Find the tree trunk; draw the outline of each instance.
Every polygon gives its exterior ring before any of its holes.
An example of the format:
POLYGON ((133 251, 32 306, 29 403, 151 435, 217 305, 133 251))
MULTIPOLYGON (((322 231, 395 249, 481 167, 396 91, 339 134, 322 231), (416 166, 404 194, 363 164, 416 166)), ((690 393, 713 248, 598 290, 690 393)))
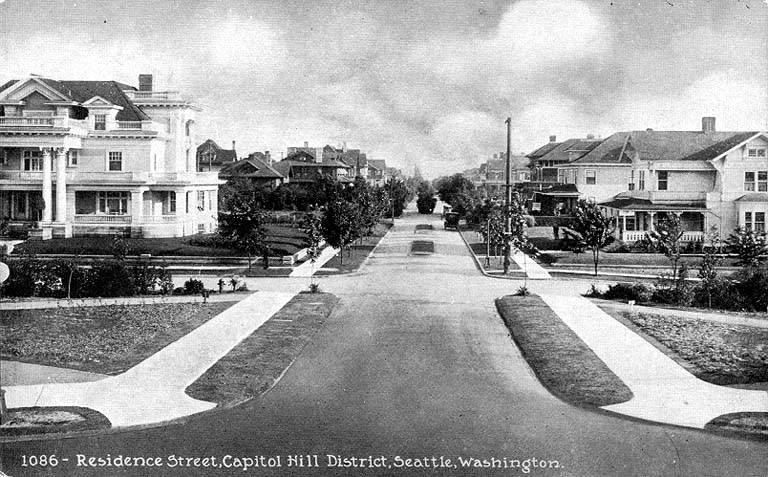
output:
POLYGON ((598 272, 599 253, 599 249, 593 249, 593 253, 594 271, 594 276, 597 276, 598 272))

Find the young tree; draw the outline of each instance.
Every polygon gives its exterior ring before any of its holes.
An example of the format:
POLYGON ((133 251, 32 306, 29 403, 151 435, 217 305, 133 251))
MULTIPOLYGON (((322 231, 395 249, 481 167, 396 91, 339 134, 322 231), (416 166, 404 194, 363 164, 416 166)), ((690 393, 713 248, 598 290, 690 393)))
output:
POLYGON ((572 248, 575 253, 582 253, 585 249, 592 252, 594 267, 594 275, 597 276, 600 257, 600 249, 609 244, 615 230, 615 223, 612 217, 606 216, 600 208, 594 203, 583 200, 579 200, 574 211, 574 217, 569 229, 564 230, 564 235, 571 240, 574 245, 572 248))
POLYGON ((303 229, 306 235, 304 242, 307 248, 311 267, 310 280, 310 290, 314 289, 314 266, 320 253, 320 243, 323 239, 322 232, 322 225, 320 216, 313 212, 309 212, 305 217, 303 225, 303 229))
POLYGON ((728 245, 734 248, 739 258, 738 264, 747 267, 754 267, 758 266, 768 252, 768 244, 766 241, 766 236, 764 232, 754 232, 751 228, 737 227, 727 240, 728 245))
POLYGON ((321 220, 321 233, 330 246, 341 249, 339 255, 340 261, 343 265, 343 249, 348 247, 355 240, 358 229, 357 218, 358 212, 356 204, 341 199, 337 199, 327 205, 321 220))
POLYGON ((707 249, 704 254, 698 274, 698 276, 701 280, 701 286, 707 295, 708 305, 711 309, 712 305, 712 294, 718 282, 718 273, 716 268, 723 260, 711 251, 713 250, 707 249))
MULTIPOLYGON (((513 191, 511 195, 511 201, 506 211, 505 220, 509 220, 510 224, 510 232, 506 237, 504 252, 504 273, 508 274, 511 263, 511 254, 513 250, 519 250, 526 254, 534 254, 538 253, 536 247, 528 240, 527 229, 528 224, 526 219, 524 203, 519 191, 513 191)), ((527 275, 525 275, 526 279, 526 287, 527 285, 527 275)))
POLYGON ((646 234, 641 244, 646 249, 652 251, 658 251, 662 253, 671 261, 673 268, 672 279, 678 287, 678 267, 681 259, 682 247, 682 238, 684 231, 678 214, 671 213, 659 222, 656 229, 646 234))
MULTIPOLYGON (((265 226, 266 214, 259 206, 257 200, 252 196, 236 195, 229 202, 229 211, 219 212, 219 235, 228 240, 232 247, 245 252, 248 256, 248 269, 251 270, 252 257, 260 252, 268 257, 269 249, 267 238, 267 230, 265 226)), ((267 267, 268 262, 264 262, 267 267)))

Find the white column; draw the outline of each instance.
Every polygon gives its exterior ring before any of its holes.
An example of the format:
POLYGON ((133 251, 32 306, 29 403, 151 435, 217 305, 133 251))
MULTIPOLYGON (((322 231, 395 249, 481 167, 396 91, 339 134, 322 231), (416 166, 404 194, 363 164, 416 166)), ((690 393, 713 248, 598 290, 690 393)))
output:
MULTIPOLYGON (((141 223, 143 220, 143 190, 139 190, 137 191, 131 191, 131 204, 130 202, 132 221, 134 223, 141 223)), ((152 211, 149 212, 152 214, 152 211)))
POLYGON ((626 225, 626 215, 622 215, 622 224, 621 235, 621 239, 624 240, 626 236, 626 230, 627 232, 626 225))
POLYGON ((66 148, 60 148, 56 150, 56 222, 65 223, 67 211, 66 200, 66 148))
POLYGON ((42 222, 46 223, 50 223, 52 219, 52 171, 51 152, 49 148, 42 148, 42 193, 43 201, 42 222))
POLYGON ((649 221, 648 230, 653 231, 655 231, 654 220, 656 213, 654 212, 649 212, 649 221))

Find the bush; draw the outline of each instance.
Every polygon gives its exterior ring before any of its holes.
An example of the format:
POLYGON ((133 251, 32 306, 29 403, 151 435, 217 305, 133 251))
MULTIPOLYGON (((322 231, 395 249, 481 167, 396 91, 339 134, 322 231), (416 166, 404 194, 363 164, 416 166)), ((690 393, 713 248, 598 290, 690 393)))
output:
MULTIPOLYGON (((749 308, 748 303, 745 303, 743 298, 736 287, 736 283, 729 279, 724 277, 717 277, 712 281, 710 290, 711 296, 711 308, 729 310, 740 310, 749 308)), ((699 283, 694 290, 693 305, 705 308, 709 308, 709 295, 703 283, 699 283)))
POLYGON ((94 265, 88 274, 86 289, 89 296, 104 297, 109 297, 132 296, 136 294, 132 274, 122 261, 115 260, 94 265))
POLYGON ((587 297, 588 298, 603 298, 605 293, 601 290, 593 283, 594 284, 591 284, 590 288, 583 296, 587 297))
POLYGON ((184 284, 184 294, 191 295, 202 294, 205 289, 203 282, 199 280, 190 278, 184 284))
POLYGON ((631 250, 628 244, 623 241, 619 239, 616 239, 610 243, 601 250, 607 253, 629 253, 631 250))
POLYGON ((693 287, 689 285, 684 285, 677 287, 673 286, 667 287, 656 287, 653 292, 650 300, 656 303, 684 306, 689 306, 693 303, 695 295, 695 291, 693 287))
POLYGON ((637 302, 646 302, 650 300, 652 295, 652 289, 641 283, 634 283, 630 284, 624 283, 617 283, 608 287, 607 291, 603 294, 603 298, 611 300, 633 300, 637 302))
POLYGON ((743 269, 736 273, 733 277, 736 281, 735 288, 742 301, 742 306, 746 309, 752 311, 768 311, 768 266, 764 265, 760 267, 751 267, 743 269))

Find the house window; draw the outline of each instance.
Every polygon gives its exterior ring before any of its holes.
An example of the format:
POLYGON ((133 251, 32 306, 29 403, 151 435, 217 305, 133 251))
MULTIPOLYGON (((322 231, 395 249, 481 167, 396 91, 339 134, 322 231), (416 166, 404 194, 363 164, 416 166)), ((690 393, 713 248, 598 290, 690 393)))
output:
POLYGON ((596 184, 596 171, 594 170, 586 170, 586 184, 588 185, 592 185, 596 184))
POLYGON ((207 199, 208 210, 213 210, 213 191, 209 191, 208 190, 207 195, 208 201, 207 199))
POLYGON ((2 149, 2 151, 0 154, 0 165, 6 165, 8 162, 8 153, 7 149, 2 149))
POLYGON ((744 191, 755 191, 755 172, 745 172, 744 185, 744 191))
POLYGON ((748 157, 763 158, 767 157, 766 156, 766 148, 749 148, 748 151, 748 157))
POLYGON ((95 115, 94 116, 94 130, 105 130, 106 128, 106 115, 102 114, 97 114, 95 115))
POLYGON ((645 190, 645 173, 644 169, 639 171, 638 190, 645 190))
POLYGON ((68 153, 68 162, 69 166, 77 166, 78 164, 79 155, 79 151, 74 149, 70 149, 68 153))
POLYGON ((112 151, 108 153, 108 171, 122 171, 122 152, 112 151))
POLYGON ((128 204, 129 194, 126 192, 111 192, 99 192, 98 197, 98 212, 103 214, 116 215, 128 215, 128 204))
POLYGON ((668 171, 658 171, 658 190, 663 191, 668 189, 668 171))
POLYGON ((199 225, 198 223, 197 232, 200 233, 205 233, 205 224, 201 223, 199 225))
POLYGON ((23 155, 24 159, 23 161, 24 171, 42 171, 42 160, 40 151, 35 151, 25 150, 23 155))
POLYGON ((203 211, 205 207, 205 191, 198 191, 197 194, 197 206, 199 211, 203 211))
POLYGON ((765 212, 754 212, 754 230, 757 232, 765 232, 765 212))
POLYGON ((557 182, 561 183, 565 183, 565 171, 562 169, 558 169, 557 172, 557 182))
POLYGON ((176 213, 176 192, 172 190, 169 194, 169 213, 174 214, 176 213))
POLYGON ((626 222, 626 231, 635 231, 636 229, 636 220, 634 215, 632 216, 627 216, 625 220, 626 222))
POLYGON ((752 212, 745 212, 744 217, 744 226, 747 230, 752 228, 752 212))
POLYGON ((635 172, 633 168, 631 171, 630 169, 630 177, 628 186, 628 190, 630 190, 630 191, 635 189, 635 172))
POLYGON ((757 190, 760 192, 764 192, 768 191, 768 171, 757 171, 757 190))

